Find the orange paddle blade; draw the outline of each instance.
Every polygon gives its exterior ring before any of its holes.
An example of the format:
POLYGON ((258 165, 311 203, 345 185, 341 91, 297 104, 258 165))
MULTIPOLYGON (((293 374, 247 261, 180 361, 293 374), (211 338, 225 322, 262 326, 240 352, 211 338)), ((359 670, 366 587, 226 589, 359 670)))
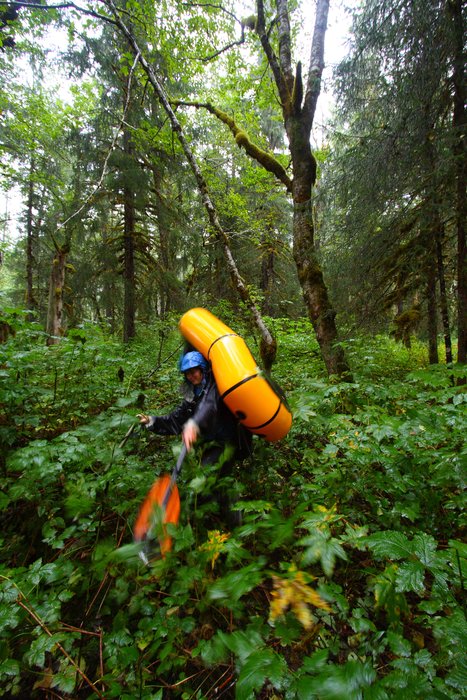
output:
POLYGON ((166 552, 170 550, 172 545, 172 538, 166 535, 166 523, 178 523, 180 511, 180 499, 178 489, 175 484, 171 487, 171 477, 168 475, 164 475, 153 484, 142 505, 135 523, 134 530, 134 541, 141 541, 145 540, 152 535, 158 536, 161 555, 164 556, 166 552), (164 500, 166 500, 166 504, 164 508, 164 500))

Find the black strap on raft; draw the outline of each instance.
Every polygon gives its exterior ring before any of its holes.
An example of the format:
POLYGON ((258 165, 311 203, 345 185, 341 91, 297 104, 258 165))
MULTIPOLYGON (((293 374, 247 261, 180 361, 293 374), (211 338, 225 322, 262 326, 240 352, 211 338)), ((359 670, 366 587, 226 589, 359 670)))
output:
POLYGON ((223 399, 238 388, 239 387, 245 383, 259 376, 259 375, 260 374, 256 373, 255 374, 243 379, 239 382, 234 385, 224 392, 221 397, 223 399))
POLYGON ((209 359, 209 357, 212 347, 219 341, 226 337, 241 337, 237 334, 232 332, 233 333, 228 333, 218 337, 213 342, 209 348, 207 355, 207 359, 209 359))
MULTIPOLYGON (((222 394, 221 399, 224 400, 231 393, 244 384, 252 380, 261 375, 267 382, 279 399, 279 403, 277 409, 269 419, 261 425, 255 426, 248 426, 243 424, 246 429, 252 431, 257 431, 265 427, 275 420, 283 404, 288 411, 289 409, 286 398, 284 393, 280 386, 269 377, 264 375, 263 373, 256 373, 243 379, 228 389, 222 394)), ((233 332, 217 337, 210 346, 207 355, 207 359, 209 360, 210 353, 214 345, 219 341, 227 337, 241 337, 233 332)), ((240 413, 244 412, 236 411, 237 417, 241 420, 247 417, 244 413, 241 417, 240 413)))
MULTIPOLYGON (((257 377, 258 373, 252 375, 243 379, 239 382, 234 385, 224 392, 221 397, 224 400, 226 396, 227 396, 234 391, 240 386, 245 383, 257 377)), ((208 360, 211 351, 213 347, 216 343, 224 338, 229 337, 241 337, 237 334, 232 332, 233 333, 228 333, 218 337, 213 342, 209 348, 207 355, 208 355, 208 360)))
POLYGON ((275 412, 267 421, 262 424, 258 426, 249 426, 245 425, 245 426, 248 430, 255 431, 260 429, 263 428, 269 424, 275 419, 279 412, 282 404, 282 401, 279 400, 279 404, 276 411, 275 412))

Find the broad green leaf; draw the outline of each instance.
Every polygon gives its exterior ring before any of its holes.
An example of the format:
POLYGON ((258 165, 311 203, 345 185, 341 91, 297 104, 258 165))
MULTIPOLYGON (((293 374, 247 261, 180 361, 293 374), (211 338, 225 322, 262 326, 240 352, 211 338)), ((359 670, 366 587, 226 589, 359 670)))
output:
POLYGON ((77 672, 75 667, 70 663, 66 662, 62 662, 61 667, 58 673, 54 674, 52 684, 52 688, 57 688, 63 692, 68 694, 72 694, 76 686, 76 678, 77 672))
POLYGON ((219 664, 225 661, 231 652, 217 632, 210 640, 200 640, 198 644, 191 653, 195 656, 200 655, 204 663, 211 665, 219 664))
POLYGON ((450 547, 451 547, 457 551, 462 558, 467 559, 467 543, 451 539, 448 543, 450 547))
POLYGON ((11 659, 5 659, 0 662, 0 678, 9 677, 14 677, 20 675, 20 665, 18 661, 10 658, 11 659))
POLYGON ((412 646, 409 640, 405 639, 402 635, 389 630, 387 633, 387 637, 390 648, 393 653, 399 656, 407 657, 411 655, 412 650, 412 646))
POLYGON ((308 656, 303 659, 303 670, 308 673, 313 674, 317 673, 323 670, 326 666, 328 660, 329 654, 329 649, 321 649, 308 656))
POLYGON ((45 656, 46 652, 51 652, 54 648, 57 642, 63 642, 63 635, 59 634, 54 634, 50 636, 45 633, 41 633, 39 637, 33 640, 29 649, 26 653, 25 656, 28 662, 32 666, 38 666, 42 668, 45 666, 45 656))
POLYGON ((323 453, 324 454, 331 457, 336 457, 337 454, 339 450, 339 447, 334 444, 330 443, 325 446, 323 453))
POLYGON ((414 553, 425 567, 434 567, 438 564, 436 554, 437 546, 437 542, 432 536, 425 533, 419 533, 414 536, 413 541, 413 549, 414 553))
POLYGON ((252 632, 236 631, 230 634, 225 633, 219 630, 217 633, 217 637, 221 640, 225 647, 235 654, 242 664, 243 662, 260 647, 264 646, 264 641, 258 632, 252 632))
POLYGON ((424 582, 425 572, 425 567, 418 561, 410 561, 408 562, 404 562, 398 567, 396 579, 396 591, 401 592, 405 592, 412 591, 420 595, 423 595, 425 588, 424 582))
POLYGON ((448 674, 446 678, 446 683, 450 686, 455 688, 461 692, 464 692, 467 687, 467 661, 463 657, 458 658, 453 669, 448 674))
POLYGON ((401 615, 407 613, 408 609, 407 601, 404 594, 396 591, 396 583, 398 566, 394 564, 389 566, 382 572, 376 576, 373 581, 376 606, 385 610, 391 624, 396 624, 400 619, 401 615))
POLYGON ((207 480, 205 475, 201 475, 192 479, 189 483, 189 488, 195 493, 201 493, 205 489, 207 480))
POLYGON ((211 600, 224 600, 226 605, 229 606, 230 601, 237 601, 245 594, 257 586, 261 581, 263 577, 263 566, 261 562, 253 563, 216 580, 210 587, 208 591, 208 595, 211 600))
POLYGON ((297 544, 304 547, 302 558, 303 565, 306 565, 320 561, 322 567, 324 572, 328 577, 332 576, 337 558, 347 561, 347 556, 343 548, 337 539, 332 537, 328 531, 316 528, 310 535, 299 540, 297 544))
POLYGON ((403 533, 392 531, 382 531, 369 536, 366 538, 365 542, 376 557, 381 558, 397 559, 408 558, 413 554, 413 545, 403 533))
POLYGON ((19 621, 19 616, 17 607, 13 605, 8 605, 2 602, 0 606, 0 630, 5 630, 9 628, 15 628, 19 621))
POLYGON ((280 656, 268 648, 255 650, 247 659, 240 671, 237 683, 235 689, 235 694, 236 700, 250 700, 255 695, 255 691, 260 690, 267 679, 274 688, 280 688, 285 681, 287 674, 287 664, 284 658, 280 656))
POLYGON ((314 677, 308 685, 309 691, 315 693, 317 697, 323 700, 360 700, 363 695, 362 691, 372 685, 376 678, 376 673, 369 662, 362 663, 357 661, 349 661, 341 666, 330 664, 323 669, 320 674, 314 677))

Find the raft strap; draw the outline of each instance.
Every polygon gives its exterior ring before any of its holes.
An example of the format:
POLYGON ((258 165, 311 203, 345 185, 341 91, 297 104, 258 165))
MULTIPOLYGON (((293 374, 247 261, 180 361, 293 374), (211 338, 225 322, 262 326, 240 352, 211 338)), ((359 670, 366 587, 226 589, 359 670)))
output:
POLYGON ((221 397, 224 400, 226 396, 227 396, 234 391, 239 387, 245 383, 259 376, 257 372, 255 374, 243 379, 232 386, 223 393, 221 397))
POLYGON ((275 419, 279 412, 282 404, 282 400, 279 400, 279 404, 277 409, 275 412, 271 417, 271 418, 264 423, 258 426, 249 426, 245 425, 244 427, 251 431, 256 430, 258 430, 266 426, 272 422, 275 419))
MULTIPOLYGON (((257 426, 251 426, 245 425, 243 426, 249 430, 258 430, 268 425, 275 419, 284 403, 279 396, 279 404, 276 410, 272 416, 265 422, 257 426)), ((251 380, 261 375, 257 373, 242 380, 231 387, 222 394, 221 398, 223 399, 242 385, 251 380)))
POLYGON ((231 332, 233 333, 227 333, 223 335, 216 338, 210 346, 207 354, 207 358, 209 361, 209 356, 212 348, 216 343, 226 337, 234 336, 235 337, 241 337, 236 334, 237 333, 231 332))

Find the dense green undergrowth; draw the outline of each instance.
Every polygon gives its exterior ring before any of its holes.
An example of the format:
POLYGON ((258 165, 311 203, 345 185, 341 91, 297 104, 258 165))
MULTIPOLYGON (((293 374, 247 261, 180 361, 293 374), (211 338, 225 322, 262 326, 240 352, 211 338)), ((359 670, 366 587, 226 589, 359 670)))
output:
POLYGON ((139 505, 156 475, 172 470, 180 441, 136 432, 122 441, 140 409, 167 412, 176 402, 178 344, 176 322, 151 328, 127 349, 92 328, 78 330, 51 349, 35 326, 16 320, 17 334, 0 347, 1 415, 0 695, 6 697, 186 699, 240 698, 312 699, 461 698, 467 685, 464 651, 466 647, 465 588, 467 546, 462 541, 464 510, 466 389, 455 380, 466 375, 465 368, 426 367, 424 351, 417 345, 409 352, 384 337, 348 342, 355 381, 345 384, 327 381, 307 323, 275 321, 280 350, 274 374, 287 391, 295 421, 289 436, 277 445, 256 441, 254 457, 239 465, 225 486, 237 494, 243 513, 243 524, 229 531, 218 515, 215 494, 219 484, 215 467, 200 468, 194 453, 185 462, 179 482, 182 510, 171 553, 144 566, 132 541, 132 528, 139 505))

